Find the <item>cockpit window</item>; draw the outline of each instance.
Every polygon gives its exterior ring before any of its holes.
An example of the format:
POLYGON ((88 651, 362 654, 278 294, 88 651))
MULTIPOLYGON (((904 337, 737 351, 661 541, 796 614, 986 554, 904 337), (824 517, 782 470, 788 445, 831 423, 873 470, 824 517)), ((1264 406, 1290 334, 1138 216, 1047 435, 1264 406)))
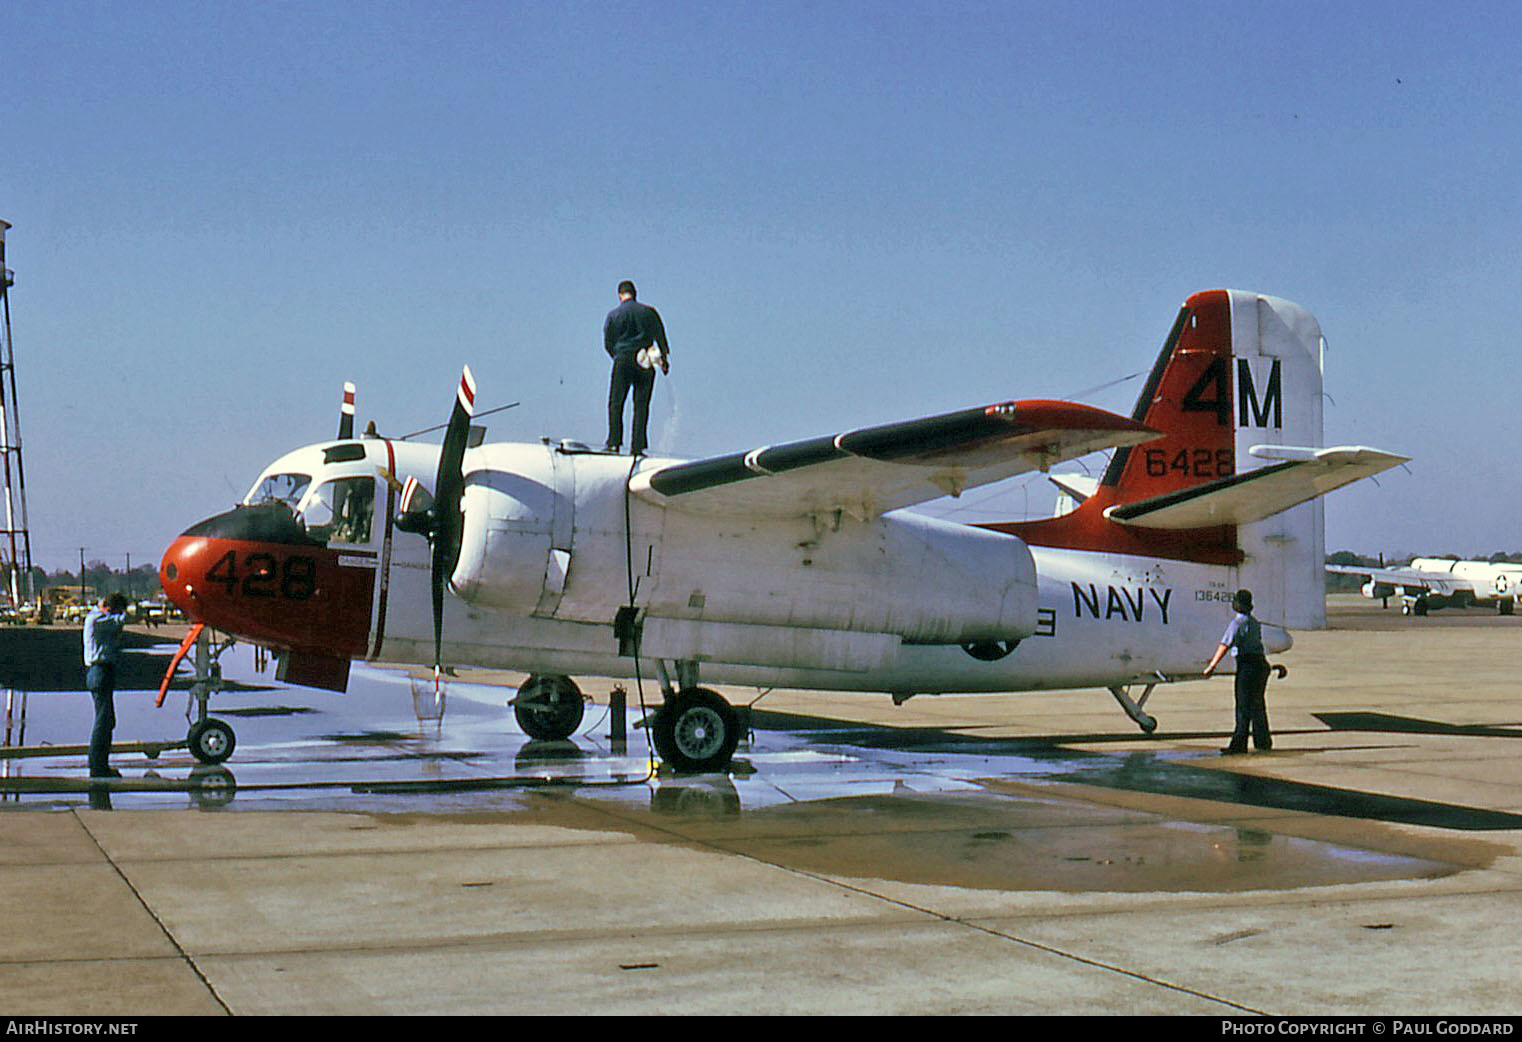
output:
POLYGON ((298 516, 311 536, 324 542, 355 544, 368 544, 371 538, 374 509, 374 479, 367 477, 355 477, 335 480, 322 484, 306 499, 298 516))
POLYGON ((246 505, 257 505, 273 502, 283 502, 294 511, 311 482, 310 476, 302 474, 269 474, 258 484, 245 500, 246 505))

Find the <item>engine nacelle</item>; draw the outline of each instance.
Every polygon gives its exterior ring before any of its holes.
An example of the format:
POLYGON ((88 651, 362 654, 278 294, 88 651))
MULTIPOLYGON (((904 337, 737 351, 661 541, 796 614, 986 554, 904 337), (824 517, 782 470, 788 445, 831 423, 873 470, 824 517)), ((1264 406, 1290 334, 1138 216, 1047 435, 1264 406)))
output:
POLYGON ((460 555, 450 582, 456 593, 467 602, 520 616, 536 612, 548 586, 563 584, 566 554, 552 555, 558 519, 563 519, 563 547, 570 547, 569 528, 574 508, 568 490, 557 489, 555 458, 548 448, 529 445, 493 445, 482 451, 490 454, 471 460, 476 466, 467 474, 462 506, 464 517, 460 555), (550 574, 558 562, 559 577, 550 574))

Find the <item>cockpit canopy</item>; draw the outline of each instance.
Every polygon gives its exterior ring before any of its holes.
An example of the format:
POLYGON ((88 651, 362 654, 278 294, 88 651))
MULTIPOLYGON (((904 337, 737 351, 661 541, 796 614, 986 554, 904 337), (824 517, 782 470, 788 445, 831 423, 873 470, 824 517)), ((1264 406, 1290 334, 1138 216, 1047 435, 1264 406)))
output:
POLYGON ((291 510, 297 523, 316 541, 359 545, 370 544, 374 528, 375 479, 368 476, 338 477, 313 486, 312 477, 306 474, 281 472, 265 475, 245 497, 244 505, 255 506, 272 503, 282 503, 291 510))
POLYGON ((268 474, 255 486, 245 498, 244 505, 256 505, 272 502, 282 502, 295 511, 311 482, 311 475, 290 473, 268 474))

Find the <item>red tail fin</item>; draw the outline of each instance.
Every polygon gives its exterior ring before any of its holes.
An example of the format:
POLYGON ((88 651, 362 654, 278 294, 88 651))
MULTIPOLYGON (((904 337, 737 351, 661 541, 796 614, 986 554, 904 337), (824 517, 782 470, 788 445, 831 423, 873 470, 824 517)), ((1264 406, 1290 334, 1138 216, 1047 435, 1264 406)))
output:
POLYGON ((1117 450, 1094 495, 1072 513, 1058 518, 982 526, 1018 535, 1032 545, 1149 555, 1231 565, 1241 561, 1234 526, 1174 532, 1128 528, 1103 517, 1106 508, 1165 495, 1235 474, 1232 374, 1231 302, 1227 291, 1209 291, 1192 296, 1182 308, 1133 411, 1133 418, 1165 436, 1151 443, 1117 450))
POLYGON ((1194 295, 1181 311, 1137 403, 1133 418, 1165 436, 1142 446, 1118 450, 1101 481, 1101 489, 1112 489, 1111 503, 1128 503, 1178 491, 1234 474, 1231 311, 1228 293, 1219 291, 1194 295))

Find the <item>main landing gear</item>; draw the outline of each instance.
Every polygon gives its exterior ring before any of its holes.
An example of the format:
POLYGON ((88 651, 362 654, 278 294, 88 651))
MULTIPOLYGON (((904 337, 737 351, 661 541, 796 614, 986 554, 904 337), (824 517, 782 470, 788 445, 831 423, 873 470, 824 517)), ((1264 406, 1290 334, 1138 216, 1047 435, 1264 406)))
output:
POLYGON ((652 741, 661 760, 680 773, 705 773, 721 771, 728 767, 739 741, 741 729, 740 715, 729 703, 714 691, 698 686, 697 662, 676 662, 678 681, 674 687, 666 663, 657 661, 664 701, 652 720, 652 741))
MULTIPOLYGON (((697 685, 696 663, 677 662, 678 684, 673 684, 665 663, 659 663, 664 700, 650 720, 651 740, 659 759, 680 773, 708 773, 726 770, 740 739, 742 727, 740 715, 719 693, 697 685)), ((511 700, 518 725, 530 738, 540 741, 564 741, 582 725, 586 701, 575 682, 567 675, 533 674, 521 685, 517 696, 511 700)))
POLYGON ((738 743, 740 726, 737 712, 717 693, 701 687, 693 687, 678 692, 666 701, 656 713, 652 722, 652 739, 659 757, 679 773, 706 773, 724 770, 729 764, 738 743))
POLYGON ((562 741, 570 737, 582 723, 585 709, 585 699, 576 684, 568 676, 533 674, 521 685, 515 698, 511 700, 518 725, 530 738, 540 741, 562 741))

